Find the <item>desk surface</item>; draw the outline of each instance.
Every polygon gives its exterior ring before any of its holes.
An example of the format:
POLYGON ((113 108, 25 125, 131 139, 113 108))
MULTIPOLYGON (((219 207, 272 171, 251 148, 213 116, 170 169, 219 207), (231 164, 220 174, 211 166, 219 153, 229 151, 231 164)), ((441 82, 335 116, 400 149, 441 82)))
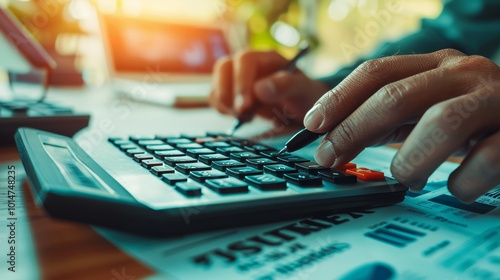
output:
MULTIPOLYGON (((112 279, 122 274, 124 268, 127 275, 136 279, 148 276, 154 273, 151 269, 143 265, 107 241, 87 225, 52 219, 40 208, 35 206, 28 183, 24 182, 22 187, 25 193, 25 202, 39 263, 41 276, 46 279, 112 279)), ((77 135, 78 140, 91 145, 96 141, 103 141, 109 136, 135 134, 172 133, 188 132, 192 133, 205 132, 207 127, 216 131, 224 131, 233 122, 231 118, 219 115, 210 109, 192 109, 186 110, 136 103, 126 99, 117 98, 111 91, 109 87, 70 90, 53 90, 49 95, 49 100, 73 107, 85 112, 90 112, 92 116, 90 127, 77 135)), ((15 148, 0 148, 0 163, 18 161, 19 157, 15 148)), ((258 123, 247 130, 248 135, 265 131, 269 126, 258 123)))

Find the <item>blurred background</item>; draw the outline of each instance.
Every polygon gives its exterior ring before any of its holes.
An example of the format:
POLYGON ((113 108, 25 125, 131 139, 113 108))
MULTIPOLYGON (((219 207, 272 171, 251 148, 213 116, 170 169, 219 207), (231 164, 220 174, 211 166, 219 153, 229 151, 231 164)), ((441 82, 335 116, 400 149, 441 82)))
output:
POLYGON ((217 25, 223 28, 233 52, 243 48, 263 50, 274 49, 286 57, 292 57, 301 42, 306 41, 315 47, 314 55, 306 61, 308 74, 316 77, 331 73, 342 66, 369 52, 383 41, 395 39, 419 28, 421 18, 434 18, 441 12, 442 2, 438 0, 235 0, 39 0, 0 0, 0 4, 11 11, 55 59, 58 63, 58 67, 51 79, 51 85, 67 86, 100 85, 109 80, 98 15, 118 15, 131 19, 145 19, 186 24, 207 25, 217 25))

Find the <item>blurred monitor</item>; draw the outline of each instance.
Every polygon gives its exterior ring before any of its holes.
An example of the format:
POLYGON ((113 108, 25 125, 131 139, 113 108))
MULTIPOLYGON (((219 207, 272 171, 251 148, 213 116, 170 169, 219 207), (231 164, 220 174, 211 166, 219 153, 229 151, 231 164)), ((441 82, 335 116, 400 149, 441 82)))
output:
POLYGON ((108 63, 112 77, 128 78, 137 79, 149 74, 153 71, 157 74, 165 74, 165 81, 205 81, 209 80, 215 61, 219 58, 229 54, 230 50, 226 38, 222 29, 214 26, 204 26, 158 21, 141 18, 102 14, 100 18, 108 63))

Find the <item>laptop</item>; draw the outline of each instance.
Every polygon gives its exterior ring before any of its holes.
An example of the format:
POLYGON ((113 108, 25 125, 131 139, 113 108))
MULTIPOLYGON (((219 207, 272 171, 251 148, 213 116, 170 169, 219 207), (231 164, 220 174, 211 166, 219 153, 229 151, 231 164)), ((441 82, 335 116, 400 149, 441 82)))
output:
POLYGON ((215 62, 220 58, 230 54, 230 47, 222 27, 215 25, 203 25, 178 23, 112 14, 100 14, 99 19, 109 73, 115 91, 137 100, 161 104, 178 105, 206 104, 207 98, 211 88, 211 75, 215 62))

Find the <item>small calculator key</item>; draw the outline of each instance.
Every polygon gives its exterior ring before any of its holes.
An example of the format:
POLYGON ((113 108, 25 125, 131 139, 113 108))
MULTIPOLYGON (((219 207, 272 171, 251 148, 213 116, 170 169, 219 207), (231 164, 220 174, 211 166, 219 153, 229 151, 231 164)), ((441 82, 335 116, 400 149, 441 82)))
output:
POLYGON ((202 185, 198 183, 194 182, 181 182, 175 184, 175 189, 186 196, 190 197, 194 197, 201 196, 202 194, 202 185))
POLYGON ((216 169, 221 171, 225 171, 227 168, 240 167, 245 167, 245 164, 242 163, 238 161, 229 159, 229 160, 216 161, 212 162, 211 166, 216 169))
POLYGON ((347 174, 341 171, 331 170, 325 170, 327 171, 322 171, 318 172, 318 176, 322 178, 323 180, 331 182, 337 184, 349 184, 356 183, 357 181, 357 177, 353 175, 347 174))
POLYGON ((279 162, 293 167, 297 163, 305 162, 309 162, 309 160, 304 158, 292 155, 290 156, 278 156, 277 159, 279 162))
POLYGON ((199 162, 194 162, 196 163, 180 163, 176 164, 175 169, 175 170, 187 175, 188 174, 193 171, 198 171, 209 170, 211 169, 210 166, 204 164, 199 162))
POLYGON ((228 156, 232 153, 240 152, 244 152, 244 150, 238 147, 230 146, 232 147, 221 148, 217 148, 216 151, 218 153, 228 156))
POLYGON ((161 145, 151 145, 145 146, 145 149, 150 152, 152 153, 157 151, 161 151, 174 150, 174 148, 172 146, 165 144, 161 145))
POLYGON ((190 143, 188 144, 179 144, 175 147, 179 150, 183 152, 185 152, 189 149, 199 149, 204 148, 203 146, 197 143, 190 143))
POLYGON ((359 180, 360 179, 367 181, 371 181, 384 180, 385 178, 384 173, 366 168, 362 168, 348 169, 347 168, 346 173, 352 175, 356 176, 359 180))
POLYGON ((289 182, 299 186, 302 187, 322 187, 322 181, 320 177, 308 173, 302 172, 298 172, 300 173, 292 173, 284 174, 284 179, 289 182))
POLYGON ((184 175, 177 173, 169 173, 167 174, 163 174, 161 178, 163 181, 172 186, 173 186, 177 183, 183 182, 187 182, 187 180, 188 178, 184 175))
POLYGON ((229 160, 229 157, 226 156, 221 154, 208 154, 204 155, 200 155, 198 159, 199 161, 208 165, 210 165, 215 161, 225 160, 229 160))
POLYGON ((196 159, 193 158, 188 156, 177 156, 175 157, 168 157, 164 158, 164 162, 169 165, 173 167, 177 165, 175 164, 193 163, 197 162, 196 159))
POLYGON ((297 163, 296 162, 295 167, 301 171, 303 171, 311 174, 316 175, 321 171, 328 171, 331 169, 327 167, 324 167, 313 161, 308 161, 310 162, 303 162, 297 163))
POLYGON ((258 188, 258 189, 266 191, 269 190, 284 190, 287 188, 286 181, 283 179, 270 174, 263 174, 261 175, 246 176, 244 180, 254 187, 258 188))
POLYGON ((254 159, 250 159, 246 160, 247 165, 254 168, 262 170, 265 165, 270 165, 279 163, 269 158, 258 158, 254 159))
POLYGON ((132 156, 139 154, 144 154, 145 152, 144 150, 137 148, 133 148, 135 149, 129 149, 124 152, 130 157, 134 157, 132 156))
POLYGON ((184 156, 186 155, 182 152, 177 150, 167 150, 165 151, 156 151, 154 152, 154 156, 161 159, 168 157, 173 157, 184 156))
POLYGON ((207 148, 197 148, 193 149, 187 149, 186 152, 187 155, 192 157, 195 158, 199 158, 200 155, 214 154, 216 153, 212 150, 207 148))
POLYGON ((227 178, 228 176, 223 172, 216 170, 207 170, 203 171, 194 171, 190 172, 189 177, 190 178, 198 182, 203 183, 207 180, 212 179, 218 179, 227 178))
POLYGON ((205 183, 207 187, 220 194, 225 194, 244 193, 248 192, 248 184, 243 181, 233 178, 227 178, 223 179, 217 179, 207 180, 205 183))
POLYGON ((163 166, 163 161, 156 159, 150 159, 148 160, 144 160, 141 162, 141 166, 143 166, 145 168, 149 169, 156 166, 163 166))
POLYGON ((151 154, 143 153, 141 154, 136 154, 132 156, 133 160, 140 163, 145 160, 149 160, 153 159, 153 156, 151 154))
POLYGON ((289 173, 295 173, 297 172, 295 169, 283 164, 275 164, 273 165, 265 165, 263 169, 265 173, 268 173, 278 177, 283 177, 284 174, 289 173))
POLYGON ((136 143, 140 146, 143 147, 153 145, 161 145, 166 144, 163 141, 159 140, 140 140, 136 143))
POLYGON ((254 153, 250 152, 237 152, 235 153, 231 153, 230 156, 231 159, 237 160, 241 162, 245 162, 248 159, 257 158, 261 157, 260 156, 254 153))
POLYGON ((175 171, 173 168, 168 166, 163 165, 161 166, 155 166, 150 169, 150 172, 156 176, 158 176, 158 177, 164 174, 170 173, 174 173, 175 171))
POLYGON ((235 168, 228 168, 226 169, 226 173, 231 176, 235 177, 242 180, 247 176, 255 175, 259 175, 263 173, 261 170, 256 169, 252 167, 239 167, 235 168))

